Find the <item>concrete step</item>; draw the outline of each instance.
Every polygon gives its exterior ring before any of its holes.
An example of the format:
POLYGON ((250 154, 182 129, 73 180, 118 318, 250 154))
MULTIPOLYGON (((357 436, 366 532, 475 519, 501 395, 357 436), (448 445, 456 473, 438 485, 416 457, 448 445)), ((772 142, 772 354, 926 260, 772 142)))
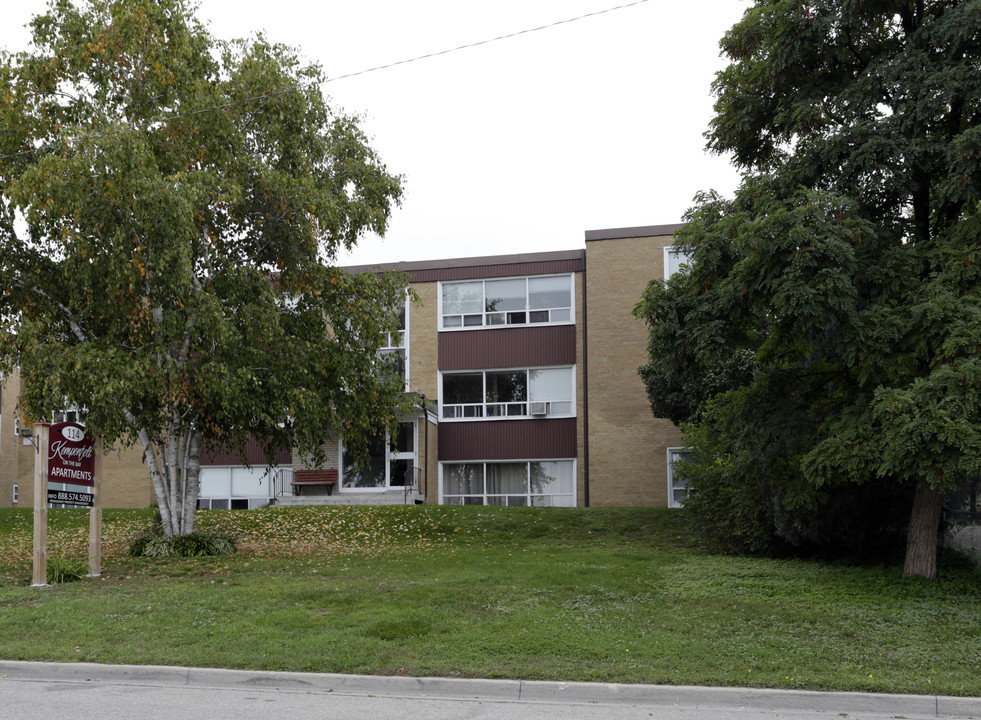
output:
POLYGON ((353 492, 348 493, 335 491, 332 495, 322 494, 284 495, 271 501, 269 505, 282 507, 295 506, 327 506, 332 505, 343 506, 415 504, 417 500, 423 500, 423 496, 416 492, 405 493, 402 489, 382 492, 363 493, 353 492))

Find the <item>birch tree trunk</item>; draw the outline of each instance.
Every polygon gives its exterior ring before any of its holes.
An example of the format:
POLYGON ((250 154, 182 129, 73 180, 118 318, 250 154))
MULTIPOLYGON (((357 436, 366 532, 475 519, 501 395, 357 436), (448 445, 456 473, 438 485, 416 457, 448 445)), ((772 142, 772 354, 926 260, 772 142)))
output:
POLYGON ((165 536, 184 535, 193 532, 196 507, 200 491, 200 460, 201 432, 192 426, 176 423, 169 436, 152 440, 145 431, 140 431, 139 435, 144 452, 145 461, 149 470, 165 536))

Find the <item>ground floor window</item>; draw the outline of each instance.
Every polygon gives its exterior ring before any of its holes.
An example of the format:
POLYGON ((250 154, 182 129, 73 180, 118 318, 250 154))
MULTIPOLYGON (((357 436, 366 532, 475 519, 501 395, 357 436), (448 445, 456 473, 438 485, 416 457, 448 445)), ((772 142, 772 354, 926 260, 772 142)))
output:
POLYGON ((353 457, 342 449, 341 490, 384 490, 390 488, 402 488, 415 485, 416 447, 416 427, 414 421, 399 423, 393 450, 390 446, 388 435, 377 435, 372 440, 367 461, 360 465, 356 464, 353 457))
POLYGON ((202 509, 247 509, 261 507, 269 503, 272 484, 276 468, 268 466, 205 466, 200 469, 200 489, 198 507, 202 509))
POLYGON ((544 460, 540 461, 522 461, 441 463, 441 503, 449 505, 561 506, 574 507, 576 503, 575 460, 544 460))
POLYGON ((682 464, 689 461, 691 452, 689 448, 675 447, 667 449, 668 455, 667 471, 668 485, 668 498, 670 507, 682 507, 688 496, 688 480, 684 475, 682 464))

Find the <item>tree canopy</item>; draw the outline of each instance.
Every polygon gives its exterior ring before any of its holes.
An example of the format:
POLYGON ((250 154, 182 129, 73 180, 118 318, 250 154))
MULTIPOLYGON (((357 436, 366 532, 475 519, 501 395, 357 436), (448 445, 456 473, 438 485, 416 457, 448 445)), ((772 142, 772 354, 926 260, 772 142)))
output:
POLYGON ((666 282, 652 281, 637 311, 650 325, 650 362, 641 369, 655 414, 685 423, 704 446, 698 453, 694 486, 725 486, 762 512, 759 491, 783 508, 814 507, 852 488, 876 486, 869 513, 898 495, 911 500, 905 575, 935 576, 936 542, 943 490, 981 472, 981 2, 974 0, 873 0, 818 1, 758 0, 720 42, 731 63, 715 78, 716 115, 707 134, 710 149, 729 154, 745 174, 734 198, 700 195, 676 243, 691 257, 687 271, 666 282))
POLYGON ((401 200, 401 179, 386 170, 353 118, 331 108, 320 89, 325 77, 319 67, 302 62, 296 51, 262 37, 226 43, 211 36, 183 0, 91 0, 82 6, 52 0, 47 13, 32 20, 33 43, 29 52, 0 54, 0 271, 5 279, 1 304, 0 365, 7 371, 18 365, 25 384, 20 411, 39 420, 64 403, 85 407, 87 429, 109 441, 142 443, 167 534, 192 531, 202 444, 242 447, 249 436, 263 438, 269 450, 293 446, 315 451, 330 433, 354 451, 364 451, 372 434, 393 427, 404 402, 402 382, 380 369, 376 350, 394 327, 407 288, 402 278, 350 275, 335 267, 338 250, 351 247, 366 231, 384 233, 392 207, 401 200))

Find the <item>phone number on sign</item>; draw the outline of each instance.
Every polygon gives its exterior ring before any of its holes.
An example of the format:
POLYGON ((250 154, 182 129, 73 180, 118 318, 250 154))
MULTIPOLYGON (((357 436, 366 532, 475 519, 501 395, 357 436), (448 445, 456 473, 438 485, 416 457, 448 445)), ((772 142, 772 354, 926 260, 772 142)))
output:
POLYGON ((92 494, 57 490, 52 490, 48 492, 48 502, 54 503, 80 505, 93 505, 94 497, 92 494))

